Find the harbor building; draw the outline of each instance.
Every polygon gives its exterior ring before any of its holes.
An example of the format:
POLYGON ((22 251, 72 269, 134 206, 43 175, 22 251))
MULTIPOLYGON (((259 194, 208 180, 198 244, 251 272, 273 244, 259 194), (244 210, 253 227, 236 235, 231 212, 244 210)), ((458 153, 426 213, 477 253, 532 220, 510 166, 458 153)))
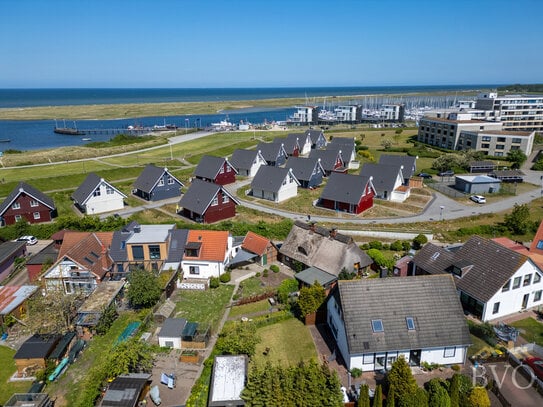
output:
POLYGON ((492 112, 493 120, 503 123, 503 130, 543 131, 543 95, 514 95, 498 96, 498 92, 487 92, 478 94, 475 105, 475 109, 492 112))

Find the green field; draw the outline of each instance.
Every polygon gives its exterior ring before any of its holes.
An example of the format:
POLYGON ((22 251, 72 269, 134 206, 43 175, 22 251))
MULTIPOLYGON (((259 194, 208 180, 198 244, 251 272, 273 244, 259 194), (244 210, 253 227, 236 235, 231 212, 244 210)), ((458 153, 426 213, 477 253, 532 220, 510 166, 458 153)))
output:
POLYGON ((229 318, 232 319, 239 317, 244 316, 250 317, 252 314, 266 312, 270 310, 270 304, 267 299, 255 302, 246 304, 232 307, 229 314, 229 318))
POLYGON ((543 346, 543 324, 531 317, 511 323, 511 325, 519 329, 523 338, 529 342, 536 342, 539 346, 543 346))
POLYGON ((0 346, 0 366, 3 366, 0 370, 0 405, 2 405, 11 397, 13 393, 17 393, 26 392, 32 384, 32 381, 14 382, 8 382, 9 378, 17 371, 13 356, 15 355, 16 351, 8 347, 0 346))
POLYGON ((317 352, 308 327, 298 320, 293 318, 258 329, 258 334, 262 341, 257 345, 255 355, 253 359, 254 363, 264 363, 267 361, 293 365, 301 361, 306 361, 312 359, 317 359, 317 352), (269 350, 267 357, 263 354, 267 347, 269 350))

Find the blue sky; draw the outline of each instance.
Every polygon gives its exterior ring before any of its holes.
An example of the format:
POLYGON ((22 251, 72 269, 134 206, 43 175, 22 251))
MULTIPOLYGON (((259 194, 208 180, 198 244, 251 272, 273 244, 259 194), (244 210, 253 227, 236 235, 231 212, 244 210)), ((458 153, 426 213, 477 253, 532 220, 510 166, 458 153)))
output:
POLYGON ((451 0, 419 1, 397 0, 250 0, 95 0, 91 1, 63 0, 0 0, 0 88, 37 87, 233 87, 346 86, 543 83, 543 0, 451 0))

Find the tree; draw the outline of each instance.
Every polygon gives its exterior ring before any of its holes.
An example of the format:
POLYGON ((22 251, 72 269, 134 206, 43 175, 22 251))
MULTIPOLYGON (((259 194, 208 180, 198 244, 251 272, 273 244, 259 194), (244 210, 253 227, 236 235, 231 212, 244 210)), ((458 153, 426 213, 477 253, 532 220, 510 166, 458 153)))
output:
POLYGON ((393 385, 391 384, 389 384, 388 392, 386 400, 386 407, 395 407, 395 402, 396 392, 393 385))
POLYGON ((522 165, 527 159, 527 156, 520 150, 510 150, 507 154, 507 159, 511 164, 511 168, 515 169, 519 169, 522 165))
POLYGON ((29 318, 25 319, 25 323, 31 332, 42 334, 56 333, 61 334, 73 330, 72 322, 76 315, 77 311, 84 299, 83 294, 66 294, 61 290, 50 290, 44 295, 34 295, 28 302, 28 314, 29 318))
POLYGON ((434 378, 429 381, 426 385, 428 392, 428 407, 450 407, 451 403, 450 398, 444 386, 442 379, 438 378, 434 378))
POLYGON ((111 305, 104 309, 96 326, 95 327, 96 332, 98 335, 102 335, 106 333, 117 317, 118 314, 114 305, 111 305))
POLYGON ((372 407, 382 407, 383 405, 382 391, 382 387, 379 383, 379 385, 377 385, 375 389, 374 398, 373 402, 372 407))
POLYGON ((151 347, 145 342, 135 338, 132 338, 115 346, 110 352, 110 356, 106 364, 106 368, 107 377, 114 378, 119 375, 142 371, 148 371, 152 368, 154 353, 151 347))
POLYGON ((216 345, 217 350, 222 354, 234 355, 243 354, 250 356, 254 356, 256 349, 256 345, 260 342, 260 338, 257 334, 255 324, 248 322, 236 322, 230 325, 225 325, 217 340, 216 345))
POLYGON ((461 161, 461 157, 455 153, 448 153, 438 156, 433 162, 431 167, 436 170, 441 172, 442 171, 446 171, 461 165, 459 165, 459 161, 461 161))
POLYGON ((323 303, 326 297, 325 290, 317 281, 313 286, 309 287, 304 287, 300 290, 300 294, 298 300, 298 305, 301 317, 305 317, 310 314, 316 312, 323 303))
POLYGON ((472 389, 469 395, 468 400, 471 407, 490 407, 491 403, 487 392, 485 388, 477 386, 472 389))
POLYGON ((385 150, 388 150, 392 145, 392 141, 388 139, 385 139, 381 141, 381 144, 385 150))
POLYGON ((527 204, 523 204, 521 205, 515 204, 510 214, 506 214, 504 218, 504 224, 513 234, 520 235, 527 233, 532 225, 532 223, 530 220, 530 215, 529 208, 527 204))
POLYGON ((427 237, 423 234, 418 234, 413 240, 413 246, 416 250, 420 249, 423 245, 427 243, 428 241, 427 237))
POLYGON ((456 373, 455 373, 450 380, 449 390, 450 402, 450 407, 459 407, 460 399, 460 374, 456 373))
POLYGON ((367 384, 363 384, 360 388, 360 393, 357 405, 357 407, 370 407, 369 387, 367 384))
POLYGON ((135 269, 130 274, 128 280, 130 284, 127 291, 127 297, 131 305, 136 308, 141 308, 139 307, 148 308, 154 306, 158 301, 162 293, 162 289, 160 286, 159 281, 157 276, 151 272, 141 269, 135 269))
POLYGON ((293 279, 286 279, 281 282, 277 290, 277 296, 280 303, 286 304, 288 301, 289 295, 294 292, 298 291, 299 286, 297 280, 293 279))
POLYGON ((393 387, 397 397, 398 405, 402 406, 406 404, 405 402, 411 399, 415 394, 418 388, 418 386, 412 374, 411 369, 406 360, 402 355, 393 364, 391 369, 387 375, 387 382, 393 387))

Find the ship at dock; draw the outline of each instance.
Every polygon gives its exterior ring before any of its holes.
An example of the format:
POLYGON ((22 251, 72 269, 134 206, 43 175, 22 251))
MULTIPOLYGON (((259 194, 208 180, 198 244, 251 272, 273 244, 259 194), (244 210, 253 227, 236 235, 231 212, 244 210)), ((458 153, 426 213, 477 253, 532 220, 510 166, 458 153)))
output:
POLYGON ((85 131, 77 129, 77 127, 74 120, 73 124, 73 127, 67 127, 65 121, 63 121, 63 125, 64 126, 60 127, 57 125, 57 121, 55 119, 55 126, 53 130, 55 134, 74 135, 86 135, 85 131))

